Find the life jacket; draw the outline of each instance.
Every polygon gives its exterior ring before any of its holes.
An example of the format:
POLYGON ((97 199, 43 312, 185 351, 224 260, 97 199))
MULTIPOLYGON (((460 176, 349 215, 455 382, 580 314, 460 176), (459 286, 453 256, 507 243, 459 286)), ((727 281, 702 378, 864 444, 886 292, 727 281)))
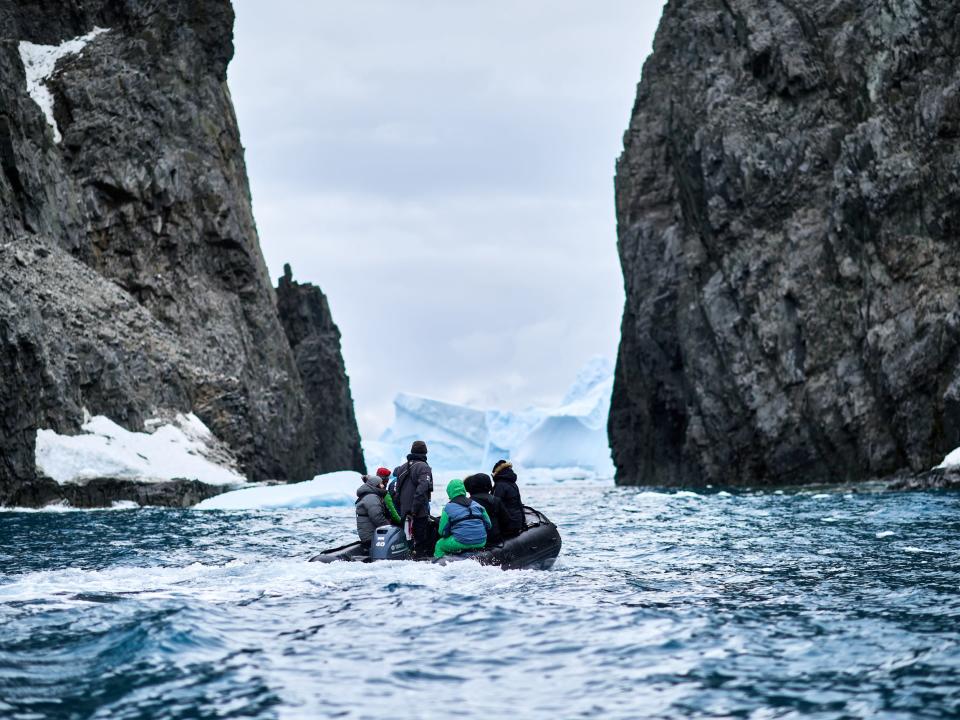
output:
POLYGON ((466 545, 483 545, 486 541, 487 531, 483 518, 484 510, 478 503, 461 496, 449 502, 445 507, 448 520, 447 527, 452 537, 466 545), (461 500, 466 502, 457 502, 461 500))

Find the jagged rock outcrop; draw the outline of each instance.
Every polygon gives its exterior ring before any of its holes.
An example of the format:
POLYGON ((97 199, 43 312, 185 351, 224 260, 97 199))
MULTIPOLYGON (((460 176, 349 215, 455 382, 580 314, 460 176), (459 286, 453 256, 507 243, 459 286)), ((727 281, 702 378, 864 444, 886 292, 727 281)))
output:
POLYGON ((7 505, 18 507, 42 507, 60 503, 76 508, 94 508, 109 507, 117 503, 133 503, 137 505, 182 508, 189 507, 223 492, 225 487, 185 479, 162 482, 138 481, 114 478, 93 478, 80 483, 59 484, 50 478, 40 477, 28 483, 21 484, 12 489, 6 500, 7 505))
POLYGON ((671 0, 666 6, 652 54, 646 64, 615 180, 619 246, 627 295, 609 431, 619 482, 656 484, 761 483, 856 480, 927 469, 960 443, 960 311, 957 288, 960 277, 960 18, 953 3, 910 0, 864 3, 853 0, 671 0))
POLYGON ((346 373, 341 351, 340 332, 333 320, 326 297, 320 288, 308 283, 302 284, 293 280, 291 267, 286 264, 276 290, 279 317, 293 352, 310 410, 313 434, 323 439, 315 445, 318 454, 314 460, 318 467, 355 469, 366 472, 354 407, 349 385, 343 381, 346 373))
POLYGON ((307 391, 277 312, 275 294, 258 244, 239 134, 225 77, 232 51, 232 9, 228 0, 151 0, 135 3, 113 0, 24 3, 0 0, 0 372, 0 504, 34 480, 33 449, 37 426, 65 433, 78 431, 85 408, 137 431, 160 411, 193 411, 233 449, 250 478, 304 479, 322 471, 350 468, 339 461, 355 457, 356 424, 341 403, 350 394, 342 364, 326 373, 327 394, 307 391), (29 92, 24 42, 53 46, 84 35, 83 50, 62 55, 43 84, 53 100, 49 120, 29 92), (335 408, 322 404, 336 395, 335 408))

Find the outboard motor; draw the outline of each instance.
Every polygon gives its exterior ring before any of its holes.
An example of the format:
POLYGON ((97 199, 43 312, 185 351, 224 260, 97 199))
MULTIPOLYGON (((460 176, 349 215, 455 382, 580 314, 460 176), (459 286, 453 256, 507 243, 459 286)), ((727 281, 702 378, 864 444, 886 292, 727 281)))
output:
POLYGON ((410 548, 402 528, 390 525, 377 528, 371 543, 369 554, 370 560, 405 560, 410 558, 410 548))

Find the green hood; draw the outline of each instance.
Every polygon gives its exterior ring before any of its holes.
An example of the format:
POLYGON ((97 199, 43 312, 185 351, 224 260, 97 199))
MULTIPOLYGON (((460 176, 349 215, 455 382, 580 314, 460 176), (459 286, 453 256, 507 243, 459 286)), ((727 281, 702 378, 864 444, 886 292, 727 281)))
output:
POLYGON ((459 479, 452 479, 447 486, 447 494, 449 499, 452 500, 457 497, 466 495, 466 489, 463 480, 459 479))

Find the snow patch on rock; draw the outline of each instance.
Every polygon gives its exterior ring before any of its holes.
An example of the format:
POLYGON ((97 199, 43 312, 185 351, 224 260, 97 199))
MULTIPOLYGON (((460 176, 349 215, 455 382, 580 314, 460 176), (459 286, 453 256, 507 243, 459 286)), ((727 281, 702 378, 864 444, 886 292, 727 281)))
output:
POLYGON ((937 465, 934 469, 947 469, 960 467, 960 448, 956 448, 947 455, 946 455, 941 464, 937 465))
POLYGON ((92 478, 103 477, 161 482, 179 478, 196 479, 208 484, 221 485, 244 483, 245 479, 237 470, 233 455, 194 414, 177 414, 168 421, 159 418, 146 421, 147 432, 130 432, 104 416, 91 417, 87 412, 81 428, 82 433, 74 436, 61 435, 52 430, 40 429, 37 434, 36 459, 37 470, 60 483, 81 483, 92 478))
POLYGON ((109 31, 107 29, 95 27, 90 33, 55 45, 40 45, 25 41, 19 42, 19 52, 25 70, 28 93, 40 108, 52 130, 55 143, 60 143, 62 137, 53 115, 54 103, 53 97, 45 82, 53 75, 58 61, 66 56, 80 53, 84 47, 99 35, 109 31))

